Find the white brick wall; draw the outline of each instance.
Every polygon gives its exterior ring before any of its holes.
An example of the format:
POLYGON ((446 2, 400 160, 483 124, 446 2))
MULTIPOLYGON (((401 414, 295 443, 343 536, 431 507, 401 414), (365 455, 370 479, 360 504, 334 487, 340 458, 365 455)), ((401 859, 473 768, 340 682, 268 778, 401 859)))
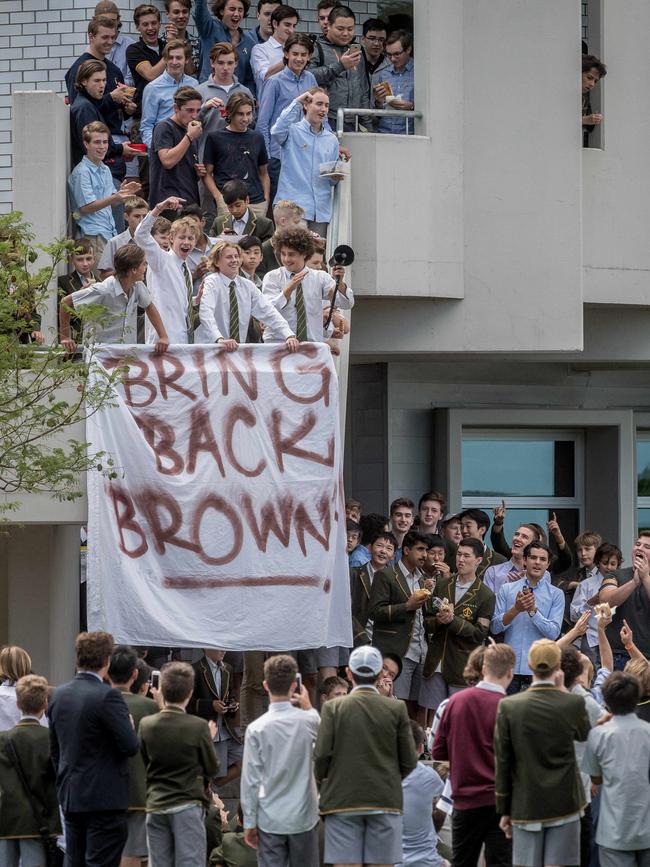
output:
MULTIPOLYGON (((12 208, 11 174, 11 94, 17 90, 53 90, 64 93, 63 81, 66 70, 87 44, 86 27, 97 0, 0 0, 0 213, 7 213, 12 208)), ((297 0, 293 4, 300 12, 302 20, 300 30, 318 31, 315 8, 318 0, 297 0)), ((116 0, 122 11, 125 33, 134 34, 134 30, 131 12, 142 0, 116 0)), ((376 14, 377 3, 373 0, 351 0, 349 4, 361 20, 376 14)), ((254 26, 254 15, 250 15, 248 26, 254 26)), ((163 9, 162 0, 154 0, 155 4, 163 9)), ((252 10, 256 9, 256 0, 252 0, 252 10)), ((44 142, 48 136, 44 130, 44 142)))

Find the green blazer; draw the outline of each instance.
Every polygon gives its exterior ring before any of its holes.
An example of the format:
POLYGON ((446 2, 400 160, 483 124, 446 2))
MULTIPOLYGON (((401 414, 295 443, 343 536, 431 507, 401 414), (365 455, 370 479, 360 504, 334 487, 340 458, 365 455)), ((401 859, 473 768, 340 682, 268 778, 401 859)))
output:
MULTIPOLYGON (((440 624, 431 610, 431 600, 427 601, 424 608, 428 643, 428 649, 423 672, 424 677, 430 677, 442 661, 441 672, 446 683, 451 686, 466 686, 463 671, 472 650, 483 643, 488 635, 492 616, 495 608, 496 598, 493 592, 477 577, 473 583, 455 606, 453 620, 448 624, 440 624)), ((445 598, 454 601, 457 577, 453 575, 447 578, 438 579, 432 598, 445 598)))
POLYGON ((263 260, 257 270, 258 275, 263 276, 268 272, 281 267, 281 263, 276 256, 270 237, 264 241, 262 246, 263 260))
POLYGON ((482 578, 482 577, 488 567, 506 562, 506 558, 492 549, 486 547, 482 560, 477 569, 476 574, 478 578, 482 578))
POLYGON ((248 846, 244 841, 244 830, 238 830, 234 832, 224 832, 221 845, 211 851, 209 861, 210 867, 258 867, 257 851, 248 846))
POLYGON ((12 741, 19 755, 28 784, 42 808, 45 825, 52 835, 61 833, 57 795, 55 785, 55 773, 50 757, 50 742, 48 729, 31 718, 18 723, 14 728, 0 733, 0 838, 14 838, 39 837, 39 828, 34 817, 28 798, 18 776, 5 750, 8 740, 12 741))
POLYGON ((206 788, 211 779, 218 773, 218 764, 207 722, 176 708, 166 708, 154 715, 144 717, 140 723, 140 733, 141 751, 146 771, 146 811, 154 811, 190 802, 196 802, 208 806, 210 800, 206 794, 206 788))
MULTIPOLYGON (((274 225, 271 219, 264 217, 257 217, 249 207, 249 218, 244 229, 244 234, 248 236, 254 235, 262 242, 271 238, 274 230, 274 225)), ((215 218, 211 230, 212 237, 221 235, 224 229, 233 229, 233 220, 232 215, 215 218)))
MULTIPOLYGON (((373 645, 377 646, 383 654, 394 653, 402 657, 406 654, 410 642, 415 620, 415 611, 407 611, 405 605, 411 594, 408 584, 399 566, 397 564, 388 566, 375 574, 370 594, 369 607, 369 616, 373 621, 373 645)), ((422 577, 419 582, 420 587, 425 586, 422 577)))
MULTIPOLYGON (((146 774, 142 757, 139 753, 128 759, 129 771, 129 810, 144 810, 146 802, 146 774)), ((144 696, 131 693, 130 691, 122 691, 123 698, 133 719, 135 730, 138 734, 141 721, 144 717, 159 713, 159 709, 155 701, 144 696)))
POLYGON ((567 693, 551 685, 535 684, 525 691, 505 698, 499 703, 495 731, 496 787, 496 808, 498 813, 511 816, 513 823, 563 818, 579 811, 585 806, 585 799, 574 750, 574 740, 586 741, 590 727, 584 700, 580 695, 567 693))
MULTIPOLYGON (((366 629, 370 600, 371 582, 368 564, 357 567, 352 567, 350 571, 350 581, 353 633, 354 647, 371 643, 366 629)), ((376 571, 375 575, 380 574, 376 571)))
POLYGON ((351 812, 370 809, 378 809, 390 812, 401 812, 403 803, 401 782, 417 765, 417 757, 406 707, 403 702, 382 696, 373 688, 362 687, 343 697, 328 701, 321 709, 321 720, 314 750, 314 772, 320 787, 320 810, 322 814, 351 812))

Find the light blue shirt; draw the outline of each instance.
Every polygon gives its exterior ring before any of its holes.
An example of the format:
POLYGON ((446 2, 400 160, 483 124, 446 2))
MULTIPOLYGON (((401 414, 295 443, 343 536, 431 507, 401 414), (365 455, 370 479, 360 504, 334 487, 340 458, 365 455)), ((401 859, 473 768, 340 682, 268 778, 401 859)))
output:
MULTIPOLYGON (((401 99, 414 103, 414 62, 411 57, 404 69, 398 72, 391 63, 379 70, 372 76, 372 87, 382 82, 390 82, 393 94, 401 99)), ((381 117, 377 119, 376 131, 380 133, 405 134, 414 134, 414 120, 410 118, 388 117, 381 117)), ((387 104, 385 108, 391 108, 387 104)))
POLYGON ((503 585, 514 580, 518 580, 523 575, 524 571, 523 567, 520 569, 512 559, 506 562, 488 567, 483 576, 483 583, 496 595, 503 585))
POLYGON ((71 201, 71 208, 74 214, 81 232, 83 236, 100 236, 108 240, 117 234, 111 208, 108 206, 87 214, 80 214, 79 208, 113 195, 116 191, 110 169, 103 163, 96 165, 85 155, 71 173, 68 180, 68 184, 71 201))
POLYGON ((516 655, 515 675, 528 675, 532 673, 527 663, 528 652, 533 642, 539 639, 546 638, 554 641, 559 637, 563 618, 565 601, 563 591, 552 584, 546 573, 535 587, 530 584, 527 576, 515 582, 504 584, 498 592, 495 610, 491 624, 493 634, 505 633, 505 642, 511 646, 516 655), (527 585, 534 593, 537 610, 532 616, 525 612, 518 613, 508 626, 504 626, 503 617, 508 610, 513 607, 517 593, 527 585))
POLYGON ((305 210, 305 220, 330 223, 331 215, 331 180, 320 177, 320 164, 338 159, 339 141, 327 125, 315 132, 305 118, 302 105, 294 100, 284 109, 271 129, 271 136, 280 145, 282 163, 275 203, 281 200, 289 200, 297 203, 305 210))
POLYGON ((432 768, 419 761, 414 770, 402 780, 403 797, 402 840, 403 859, 401 863, 402 867, 409 865, 416 867, 436 867, 444 862, 436 850, 437 836, 432 817, 432 801, 443 792, 444 785, 438 773, 432 768))
POLYGON ((264 137, 269 158, 281 159, 281 145, 271 137, 270 131, 283 110, 295 99, 310 88, 317 85, 315 77, 310 71, 304 70, 298 77, 285 66, 283 70, 273 75, 266 81, 261 100, 256 128, 264 137))
POLYGON ((195 87, 199 84, 196 79, 190 76, 184 75, 178 82, 165 70, 160 76, 147 84, 144 89, 142 103, 142 118, 140 128, 142 140, 149 147, 151 146, 153 127, 160 121, 171 117, 174 112, 174 96, 177 90, 185 85, 195 87))
POLYGON ((349 555, 349 567, 355 567, 362 566, 370 562, 371 556, 366 546, 364 545, 358 545, 349 555))
POLYGON ((128 46, 134 42, 133 38, 119 31, 110 53, 107 58, 116 65, 123 73, 125 84, 133 87, 133 81, 131 72, 127 62, 126 53, 128 46))

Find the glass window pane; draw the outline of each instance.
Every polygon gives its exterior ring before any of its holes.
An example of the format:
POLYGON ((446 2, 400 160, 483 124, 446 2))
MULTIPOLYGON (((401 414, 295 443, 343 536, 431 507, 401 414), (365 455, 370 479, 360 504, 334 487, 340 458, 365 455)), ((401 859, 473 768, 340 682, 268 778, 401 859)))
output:
POLYGON ((637 510, 637 529, 646 529, 650 528, 650 509, 646 508, 642 508, 637 510))
POLYGON ((575 447, 573 441, 498 439, 467 439, 462 440, 462 478, 463 496, 486 496, 497 497, 574 496, 574 467, 575 447))
POLYGON ((637 442, 637 488, 639 496, 650 496, 650 439, 639 439, 637 442))

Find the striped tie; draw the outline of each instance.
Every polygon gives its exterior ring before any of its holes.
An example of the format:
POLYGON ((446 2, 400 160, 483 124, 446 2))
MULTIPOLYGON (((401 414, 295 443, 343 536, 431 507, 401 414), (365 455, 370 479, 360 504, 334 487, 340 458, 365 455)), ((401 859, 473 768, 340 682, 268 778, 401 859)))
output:
POLYGON ((297 286, 295 292, 296 324, 296 336, 299 342, 303 342, 308 339, 306 314, 302 281, 297 286))
POLYGON ((238 302, 236 292, 236 284, 234 280, 231 280, 229 284, 230 295, 229 298, 230 307, 229 320, 229 335, 230 339, 235 340, 239 342, 240 335, 239 328, 239 317, 238 302))
POLYGON ((188 337, 187 342, 191 344, 194 343, 193 298, 193 285, 191 276, 187 262, 183 262, 182 267, 183 274, 187 292, 187 310, 186 321, 188 337))

